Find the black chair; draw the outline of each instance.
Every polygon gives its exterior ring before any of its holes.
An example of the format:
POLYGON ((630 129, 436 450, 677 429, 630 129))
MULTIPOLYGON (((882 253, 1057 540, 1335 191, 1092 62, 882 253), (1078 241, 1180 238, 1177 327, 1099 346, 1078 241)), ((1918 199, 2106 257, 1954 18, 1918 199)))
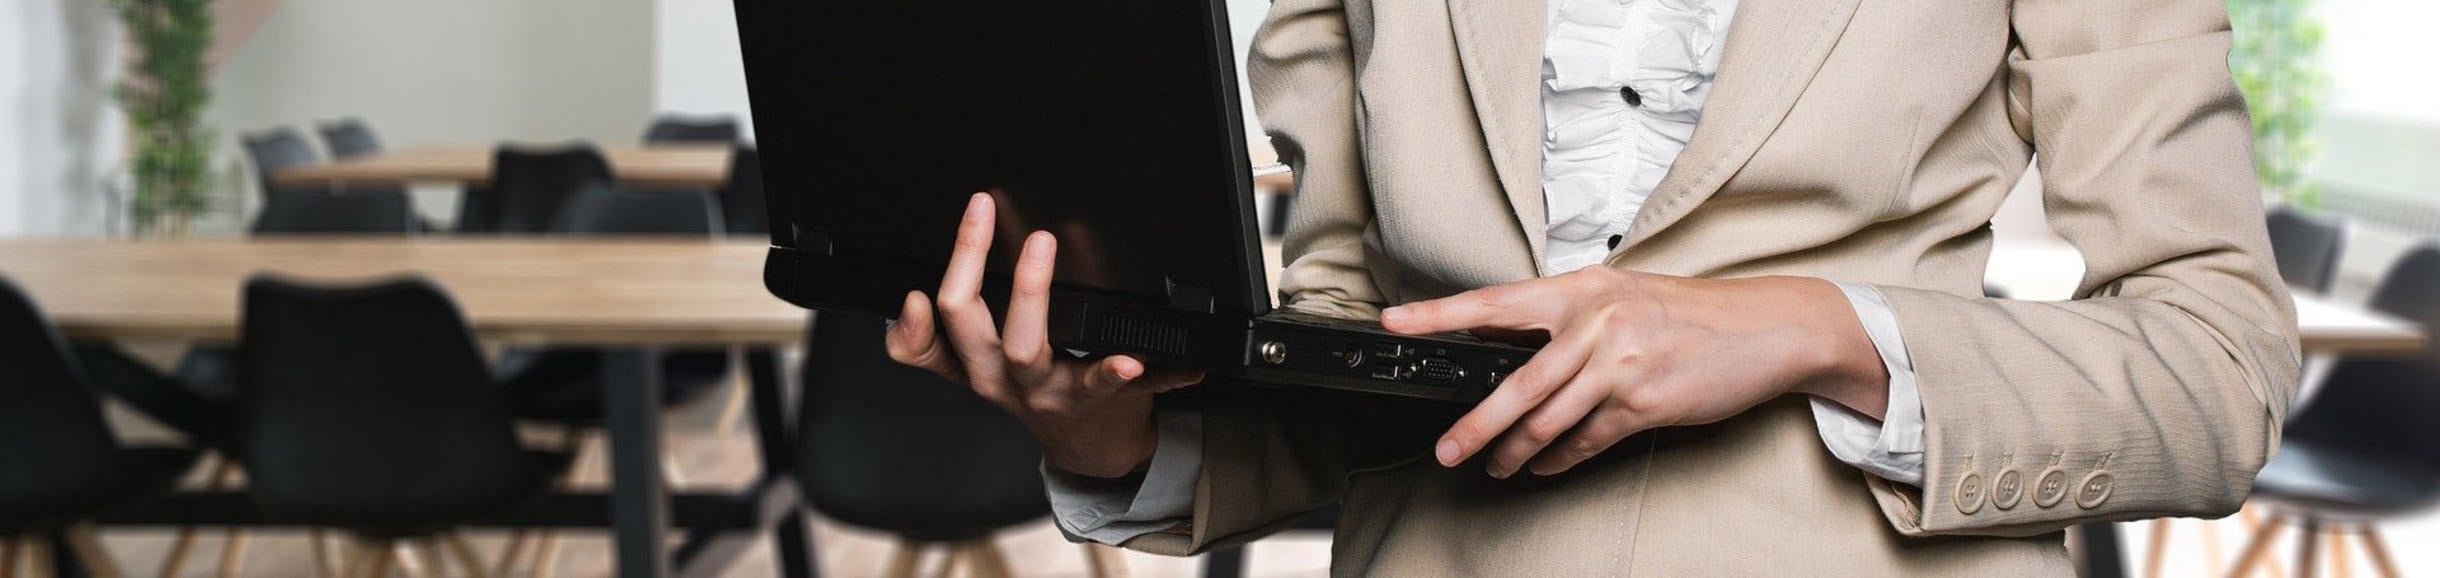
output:
POLYGON ((721 210, 726 232, 731 235, 767 235, 770 231, 768 211, 758 150, 751 146, 739 145, 733 154, 725 185, 718 192, 721 210))
MULTIPOLYGON (((512 349, 504 355, 499 367, 515 413, 519 418, 584 425, 598 423, 603 417, 603 350, 584 348, 552 348, 548 349, 512 349)), ((570 201, 551 229, 568 235, 647 235, 709 238, 719 231, 718 218, 705 194, 680 192, 648 193, 593 189, 570 201)), ((730 356, 727 350, 675 351, 662 357, 664 405, 681 405, 703 397, 720 386, 730 367, 730 356)))
POLYGON ((95 383, 77 356, 24 293, 6 279, 0 279, 0 367, 6 367, 7 379, 0 381, 0 548, 13 565, 20 547, 49 549, 53 540, 62 541, 85 568, 116 576, 116 564, 99 548, 91 530, 79 522, 106 509, 168 488, 193 465, 198 453, 188 448, 124 447, 105 421, 98 394, 105 384, 95 383))
MULTIPOLYGON (((2317 393, 2287 422, 2280 450, 2256 478, 2253 496, 2279 505, 2272 520, 2258 528, 2238 567, 2241 573, 2260 561, 2268 545, 2284 525, 2299 525, 2307 539, 2306 561, 2324 544, 2337 548, 2351 526, 2379 566, 2397 575, 2375 524, 2377 519, 2425 510, 2440 502, 2440 427, 2434 427, 2432 417, 2440 414, 2440 349, 2427 349, 2420 357, 2397 359, 2343 359, 2334 366, 2317 393), (2324 533, 2341 539, 2320 540, 2324 533)), ((2393 266, 2369 303, 2374 309, 2419 323, 2427 331, 2440 330, 2440 245, 2427 244, 2411 251, 2393 266)))
POLYGON ((438 537, 465 523, 507 515, 542 498, 568 462, 567 454, 531 451, 520 442, 508 410, 456 305, 438 286, 418 278, 351 287, 312 287, 259 276, 245 287, 236 444, 253 501, 267 519, 348 531, 361 539, 359 564, 370 563, 380 576, 400 540, 438 537))
POLYGON ((2316 293, 2327 293, 2335 279, 2335 271, 2344 248, 2346 232, 2343 222, 2308 214, 2283 205, 2268 212, 2266 219, 2277 269, 2290 286, 2309 290, 2316 293))
MULTIPOLYGON (((884 320, 870 315, 825 310, 812 324, 808 339, 800 400, 798 453, 794 473, 812 508, 840 522, 893 534, 900 539, 894 569, 911 571, 916 558, 927 545, 949 545, 952 564, 962 559, 985 568, 1006 565, 989 541, 994 532, 1044 518, 1051 513, 1040 472, 1040 453, 1027 429, 1017 420, 973 394, 968 388, 890 360, 884 348, 884 320)), ((1107 549, 1088 547, 1098 571, 1113 562, 1107 549)))
MULTIPOLYGON (((266 209, 254 223, 252 233, 259 236, 290 235, 401 235, 418 233, 421 228, 406 193, 400 190, 374 190, 339 193, 314 190, 301 190, 284 193, 277 210, 266 209)), ((170 413, 195 413, 203 410, 172 407, 187 404, 224 405, 235 396, 236 351, 228 347, 206 346, 193 349, 181 359, 175 371, 177 378, 193 394, 188 396, 165 392, 154 392, 142 399, 151 405, 147 411, 170 413)))
POLYGON ((410 200, 403 190, 354 191, 335 193, 314 191, 297 193, 285 201, 289 206, 279 211, 266 211, 253 225, 252 233, 257 235, 309 234, 314 235, 349 234, 409 234, 418 232, 419 228, 410 200))
POLYGON ((671 114, 664 114, 657 117, 648 129, 643 139, 646 143, 732 143, 741 139, 740 123, 733 117, 726 115, 695 116, 671 114))
POLYGON ((307 140, 293 129, 283 127, 241 136, 241 145, 252 162, 255 180, 261 192, 261 207, 256 216, 257 228, 263 221, 284 222, 290 220, 286 213, 298 210, 300 203, 297 199, 328 193, 327 189, 322 187, 276 186, 273 176, 277 171, 293 167, 318 163, 321 159, 307 140))
POLYGON ((319 124, 317 130, 331 156, 336 159, 346 160, 371 156, 383 152, 384 148, 378 137, 361 119, 348 118, 319 124))
POLYGON ((462 232, 547 233, 567 200, 586 190, 615 188, 615 180, 607 160, 589 143, 556 147, 538 148, 502 146, 494 153, 493 182, 488 188, 469 190, 461 204, 457 229, 462 232))

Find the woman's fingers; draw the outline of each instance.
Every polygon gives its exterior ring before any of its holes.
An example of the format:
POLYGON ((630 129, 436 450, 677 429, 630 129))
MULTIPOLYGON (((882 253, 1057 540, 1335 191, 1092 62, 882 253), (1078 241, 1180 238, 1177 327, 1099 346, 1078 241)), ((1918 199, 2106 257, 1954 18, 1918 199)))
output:
POLYGON ((1564 319, 1562 313, 1569 296, 1556 293, 1558 286, 1550 279, 1544 278, 1482 288, 1439 299, 1415 302, 1383 310, 1380 320, 1385 329, 1404 334, 1425 334, 1488 328, 1518 330, 1550 329, 1564 319))
POLYGON ((1492 451, 1487 469, 1495 477, 1506 479, 1547 447, 1576 428, 1602 401, 1609 398, 1611 387, 1608 381, 1582 372, 1539 405, 1533 408, 1500 438, 1498 445, 1492 451))
POLYGON ((1147 368, 1141 361, 1126 355, 1112 355, 1084 366, 1082 370, 1083 375, 1077 382, 1082 386, 1078 394, 1095 397, 1104 396, 1114 393, 1124 386, 1144 376, 1147 372, 1147 368))
POLYGON ((1540 453, 1526 465, 1536 475, 1548 476, 1562 473, 1603 452, 1628 436, 1652 427, 1651 421, 1645 416, 1640 416, 1618 404, 1609 404, 1599 408, 1563 439, 1540 453))
POLYGON ((1541 403, 1562 385, 1574 380, 1590 355, 1592 343, 1584 336, 1598 334, 1592 328, 1570 329, 1538 352, 1525 364, 1494 389, 1492 393, 1453 425, 1436 444, 1435 457, 1445 467, 1452 467, 1468 459, 1517 422, 1519 418, 1541 403))
POLYGON ((953 251, 946 265, 939 290, 939 299, 944 302, 978 296, 993 239, 995 204, 989 195, 978 193, 969 198, 954 240, 953 251))
POLYGON ((1127 386, 1151 393, 1162 393, 1201 383, 1207 377, 1203 371, 1177 370, 1153 370, 1138 378, 1127 386))
POLYGON ((954 380, 963 380, 960 365, 935 327, 933 304, 921 291, 910 291, 899 316, 886 335, 885 340, 886 349, 893 360, 899 363, 927 370, 954 380))
POLYGON ((1047 323, 1050 287, 1056 258, 1057 244, 1052 235, 1046 232, 1034 232, 1026 238, 1013 277, 1013 288, 1002 338, 1004 351, 1012 372, 1020 383, 1039 383, 1053 370, 1053 353, 1047 339, 1047 323))
POLYGON ((937 306, 946 335, 954 352, 962 361, 965 375, 971 385, 986 396, 997 399, 1006 394, 1005 366, 998 333, 988 307, 978 294, 992 242, 994 204, 988 196, 979 193, 970 200, 958 231, 953 253, 950 258, 939 290, 937 306))

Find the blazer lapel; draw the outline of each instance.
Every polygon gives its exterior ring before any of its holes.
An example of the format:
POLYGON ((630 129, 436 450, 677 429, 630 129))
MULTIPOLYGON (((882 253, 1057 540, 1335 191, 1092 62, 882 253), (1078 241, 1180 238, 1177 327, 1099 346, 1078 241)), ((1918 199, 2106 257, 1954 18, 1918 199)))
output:
POLYGON ((1545 21, 1543 0, 1446 0, 1464 77, 1489 150, 1491 161, 1517 223, 1527 239, 1536 270, 1542 261, 1546 242, 1547 217, 1541 185, 1541 114, 1539 85, 1545 21))
POLYGON ((1714 193, 1750 159, 1790 110, 1823 63, 1853 15, 1860 0, 1743 0, 1733 17, 1720 66, 1700 121, 1689 143, 1640 210, 1626 240, 1608 258, 1613 263, 1638 243, 1650 238, 1677 221, 1714 193))

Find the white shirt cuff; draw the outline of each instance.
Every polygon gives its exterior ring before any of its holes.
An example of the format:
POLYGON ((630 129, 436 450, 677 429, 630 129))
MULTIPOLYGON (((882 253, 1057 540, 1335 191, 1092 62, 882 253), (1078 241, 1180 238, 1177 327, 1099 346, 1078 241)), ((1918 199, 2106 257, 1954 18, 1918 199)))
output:
POLYGON ((1820 437, 1836 459, 1891 481, 1920 487, 1924 476, 1924 450, 1923 413, 1915 374, 1900 335, 1896 315, 1879 292, 1867 284, 1835 283, 1847 298, 1886 367, 1890 379, 1885 419, 1877 421, 1837 403, 1819 398, 1809 399, 1820 437))
POLYGON ((1072 537, 1115 546, 1141 535, 1169 529, 1191 520, 1195 491, 1202 466, 1202 414, 1191 411, 1160 411, 1155 418, 1159 439, 1152 460, 1139 483, 1130 484, 1060 472, 1045 464, 1042 469, 1056 524, 1072 537))

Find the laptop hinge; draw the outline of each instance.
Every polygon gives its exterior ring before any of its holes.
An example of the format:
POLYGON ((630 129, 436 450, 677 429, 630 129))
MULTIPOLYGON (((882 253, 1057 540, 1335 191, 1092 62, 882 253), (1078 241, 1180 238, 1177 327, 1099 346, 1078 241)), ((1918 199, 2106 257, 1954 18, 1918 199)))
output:
POLYGON ((1213 293, 1204 289, 1179 283, 1172 279, 1164 277, 1170 307, 1206 314, 1214 313, 1215 308, 1215 298, 1213 293))

